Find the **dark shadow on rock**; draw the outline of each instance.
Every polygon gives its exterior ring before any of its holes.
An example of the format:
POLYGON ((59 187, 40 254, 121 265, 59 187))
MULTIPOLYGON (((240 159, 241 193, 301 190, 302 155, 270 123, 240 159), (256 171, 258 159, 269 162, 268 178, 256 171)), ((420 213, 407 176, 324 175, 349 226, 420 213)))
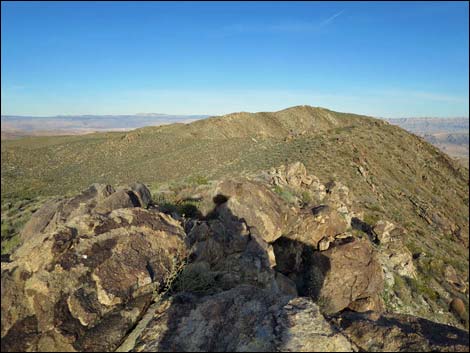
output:
MULTIPOLYGON (((249 298, 249 288, 253 288, 253 300, 263 302, 264 295, 259 295, 263 290, 272 291, 271 285, 276 281, 275 271, 271 268, 268 251, 269 246, 257 233, 256 229, 250 228, 244 219, 237 217, 227 206, 228 196, 219 194, 213 198, 214 207, 205 217, 192 220, 192 228, 188 232, 188 244, 194 252, 185 267, 173 283, 168 293, 171 294, 171 304, 165 309, 163 314, 153 318, 137 340, 136 349, 149 351, 188 351, 192 350, 215 351, 229 351, 236 347, 241 335, 247 333, 247 337, 254 336, 261 317, 256 319, 248 318, 243 314, 239 313, 241 302, 232 299, 235 293, 242 293, 249 298), (197 309, 209 316, 201 317, 204 336, 195 338, 182 333, 186 326, 192 311, 197 309), (237 319, 243 320, 243 333, 239 333, 235 327, 237 319), (206 282, 213 288, 205 288, 201 280, 206 282), (231 314, 233 321, 227 319, 231 314)), ((192 328, 199 333, 200 327, 192 328)))
POLYGON ((132 191, 126 191, 126 192, 129 197, 131 201, 133 206, 136 207, 144 207, 144 205, 141 205, 141 201, 140 203, 139 199, 136 194, 132 191))
POLYGON ((313 207, 311 210, 313 215, 315 216, 328 211, 331 208, 327 205, 320 205, 313 207))
POLYGON ((326 276, 331 267, 329 259, 311 246, 299 241, 282 237, 273 243, 274 251, 276 259, 276 270, 293 280, 296 284, 299 296, 308 296, 317 301, 326 276))
POLYGON ((380 242, 376 234, 371 226, 365 222, 356 217, 352 217, 351 224, 352 228, 358 230, 367 234, 371 242, 378 245, 380 242))
POLYGON ((346 310, 332 317, 333 322, 355 343, 363 350, 368 350, 369 336, 363 336, 362 332, 373 332, 377 340, 376 344, 385 350, 389 347, 394 347, 400 351, 417 350, 421 350, 420 347, 430 349, 433 351, 455 351, 468 350, 469 340, 468 332, 455 327, 430 321, 426 319, 402 314, 385 314, 372 319, 373 312, 358 313, 352 311, 346 310), (393 328, 394 335, 388 335, 393 328))
POLYGON ((12 255, 10 254, 1 254, 1 262, 5 262, 7 263, 11 262, 10 256, 12 255))

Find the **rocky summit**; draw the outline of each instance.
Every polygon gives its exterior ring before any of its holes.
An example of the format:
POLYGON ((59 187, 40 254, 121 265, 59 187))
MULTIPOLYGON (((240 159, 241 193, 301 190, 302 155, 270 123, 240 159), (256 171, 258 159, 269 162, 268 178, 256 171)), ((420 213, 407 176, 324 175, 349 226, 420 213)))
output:
MULTIPOLYGON (((95 183, 76 196, 49 200, 34 213, 19 235, 20 245, 2 262, 1 351, 392 351, 468 351, 468 273, 447 264, 440 280, 425 285, 434 288, 431 296, 420 287, 427 255, 407 246, 408 227, 389 218, 370 219, 354 193, 340 180, 324 183, 299 161, 238 177, 218 179, 186 187, 171 197, 164 188, 153 194, 142 182, 120 187, 95 183)), ((468 245, 468 234, 459 233, 463 243, 468 245)))

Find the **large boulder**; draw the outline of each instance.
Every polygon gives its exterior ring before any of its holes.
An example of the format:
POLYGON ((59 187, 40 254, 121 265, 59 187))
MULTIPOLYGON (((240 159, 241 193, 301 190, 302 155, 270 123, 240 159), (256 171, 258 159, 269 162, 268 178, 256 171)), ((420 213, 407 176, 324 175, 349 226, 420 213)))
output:
POLYGON ((216 199, 226 200, 226 210, 238 218, 244 220, 249 227, 251 233, 255 234, 270 244, 288 231, 292 219, 293 213, 280 197, 270 190, 264 185, 257 182, 246 180, 235 181, 233 180, 225 180, 218 183, 215 189, 214 196, 216 199))
POLYGON ((240 286, 224 292, 200 298, 192 293, 181 293, 164 302, 156 310, 154 319, 149 323, 136 342, 135 351, 258 351, 271 351, 275 348, 273 344, 275 323, 273 316, 288 301, 268 291, 252 286, 240 286))
POLYGON ((327 205, 320 205, 299 214, 296 221, 291 230, 285 237, 295 241, 300 242, 317 250, 322 239, 327 239, 332 241, 338 236, 343 234, 348 230, 349 226, 347 222, 338 212, 327 205))
POLYGON ((326 184, 326 196, 324 200, 330 207, 334 209, 345 219, 348 224, 351 224, 352 218, 358 216, 357 210, 354 209, 351 197, 349 188, 345 185, 340 182, 336 181, 332 181, 326 184))
POLYGON ((385 314, 381 315, 373 312, 365 313, 361 313, 346 311, 337 316, 333 321, 337 327, 342 333, 362 351, 387 352, 432 352, 430 351, 450 352, 455 351, 468 352, 469 346, 469 336, 467 332, 448 325, 440 324, 424 319, 407 315, 399 314, 385 314))
POLYGON ((140 183, 137 182, 130 185, 129 184, 129 189, 134 192, 138 199, 140 204, 140 207, 146 208, 152 203, 152 199, 150 191, 144 184, 140 183))
POLYGON ((345 337, 332 328, 322 315, 317 307, 310 299, 304 298, 289 299, 256 287, 240 286, 227 291, 202 298, 188 294, 180 294, 161 304, 155 311, 155 317, 147 326, 137 340, 135 351, 275 351, 352 351, 352 347, 345 337))
POLYGON ((141 206, 135 194, 122 189, 115 192, 102 200, 98 201, 94 209, 96 212, 103 213, 108 213, 115 209, 124 208, 129 208, 141 206))
POLYGON ((94 213, 108 213, 118 208, 147 207, 151 202, 150 192, 144 184, 139 183, 135 183, 127 187, 116 190, 110 185, 106 184, 98 184, 96 182, 76 196, 66 199, 48 201, 38 210, 32 215, 30 220, 24 227, 20 234, 20 240, 24 242, 32 236, 44 232, 52 232, 58 227, 72 219, 77 217, 94 213))
POLYGON ((59 209, 52 217, 55 226, 38 226, 42 231, 25 238, 23 245, 19 247, 12 257, 13 261, 2 265, 2 310, 1 345, 2 351, 107 351, 115 349, 128 331, 137 322, 152 300, 154 292, 164 288, 178 265, 186 256, 185 234, 180 224, 167 215, 139 208, 118 208, 106 214, 90 211, 96 204, 110 195, 96 199, 95 187, 79 199, 75 198, 63 201, 52 209, 59 209))
POLYGON ((382 269, 370 241, 353 238, 351 242, 330 248, 326 251, 313 253, 311 266, 310 287, 320 303, 324 312, 330 314, 338 312, 348 307, 358 311, 374 310, 379 311, 383 310, 381 295, 383 288, 383 280, 382 269))

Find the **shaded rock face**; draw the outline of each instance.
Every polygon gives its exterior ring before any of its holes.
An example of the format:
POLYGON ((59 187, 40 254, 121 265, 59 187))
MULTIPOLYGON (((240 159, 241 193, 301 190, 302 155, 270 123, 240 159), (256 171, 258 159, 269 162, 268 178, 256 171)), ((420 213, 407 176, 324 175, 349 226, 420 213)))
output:
POLYGON ((323 311, 330 314, 338 312, 348 307, 357 311, 368 311, 366 310, 383 311, 383 306, 381 295, 383 284, 382 269, 376 257, 375 251, 367 240, 360 240, 358 239, 343 245, 337 246, 323 252, 317 252, 313 254, 312 271, 317 275, 312 275, 313 287, 319 287, 318 299, 322 304, 323 311), (315 283, 317 279, 321 279, 323 283, 319 286, 315 283))
MULTIPOLYGON (((41 350, 88 351, 113 350, 139 318, 151 301, 153 291, 163 287, 171 274, 174 266, 186 256, 185 233, 178 223, 166 215, 114 200, 125 199, 126 191, 107 194, 113 188, 93 186, 77 197, 59 202, 51 207, 55 211, 46 227, 34 218, 28 228, 28 233, 35 229, 39 232, 26 235, 24 243, 15 253, 12 262, 2 266, 2 351, 29 350, 41 350), (108 208, 113 205, 120 207, 104 214, 93 207, 105 202, 108 208), (130 208, 121 208, 126 204, 130 208)), ((47 213, 41 209, 40 214, 47 213)))
POLYGON ((271 269, 275 264, 274 252, 272 246, 255 233, 251 233, 253 229, 243 220, 234 215, 228 207, 228 202, 216 205, 212 219, 196 221, 188 232, 189 249, 189 263, 183 272, 182 279, 188 277, 185 283, 181 283, 183 290, 187 289, 191 290, 193 286, 197 284, 190 279, 198 272, 203 274, 204 278, 211 282, 210 288, 212 291, 227 290, 241 284, 247 284, 272 289, 275 293, 278 289, 274 271, 271 269))
POLYGON ((383 306, 381 295, 383 288, 383 280, 382 269, 378 261, 376 252, 367 240, 348 238, 347 242, 338 244, 325 251, 317 251, 301 242, 282 238, 273 245, 277 263, 276 269, 295 282, 300 295, 309 296, 319 301, 323 312, 330 314, 335 313, 347 308, 359 311, 374 310, 383 312, 383 306))
POLYGON ((351 344, 343 335, 332 328, 322 315, 318 307, 308 298, 298 298, 289 301, 287 297, 279 297, 268 291, 256 287, 241 286, 215 295, 198 298, 193 295, 178 295, 169 302, 165 302, 156 310, 155 317, 137 340, 135 351, 298 351, 302 352, 313 351, 353 351, 351 344))
POLYGON ((385 314, 345 312, 337 316, 333 321, 341 332, 362 351, 390 352, 391 351, 404 352, 417 351, 421 352, 432 351, 441 351, 445 352, 460 351, 468 351, 469 339, 468 332, 463 331, 451 326, 435 323, 428 320, 407 315, 393 314, 385 314))
POLYGON ((277 320, 279 325, 276 327, 277 339, 277 351, 294 352, 329 352, 333 351, 338 352, 350 352, 354 351, 353 345, 339 332, 328 323, 320 312, 320 308, 309 299, 305 298, 295 298, 290 301, 283 309, 277 320))

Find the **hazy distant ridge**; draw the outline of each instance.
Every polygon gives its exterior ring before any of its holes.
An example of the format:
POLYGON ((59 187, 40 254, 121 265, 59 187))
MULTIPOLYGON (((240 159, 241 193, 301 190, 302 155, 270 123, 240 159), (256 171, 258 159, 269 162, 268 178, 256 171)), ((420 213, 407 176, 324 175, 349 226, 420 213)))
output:
POLYGON ((2 138, 10 138, 28 135, 41 134, 39 135, 75 134, 86 133, 96 131, 116 131, 129 130, 147 126, 163 125, 173 123, 186 123, 207 117, 206 115, 173 115, 150 113, 141 113, 134 115, 91 115, 38 117, 5 115, 1 115, 1 124, 2 138))
POLYGON ((444 132, 448 133, 457 132, 468 132, 469 126, 469 117, 441 118, 423 117, 425 118, 405 118, 385 119, 391 123, 414 133, 423 134, 440 133, 444 132))

